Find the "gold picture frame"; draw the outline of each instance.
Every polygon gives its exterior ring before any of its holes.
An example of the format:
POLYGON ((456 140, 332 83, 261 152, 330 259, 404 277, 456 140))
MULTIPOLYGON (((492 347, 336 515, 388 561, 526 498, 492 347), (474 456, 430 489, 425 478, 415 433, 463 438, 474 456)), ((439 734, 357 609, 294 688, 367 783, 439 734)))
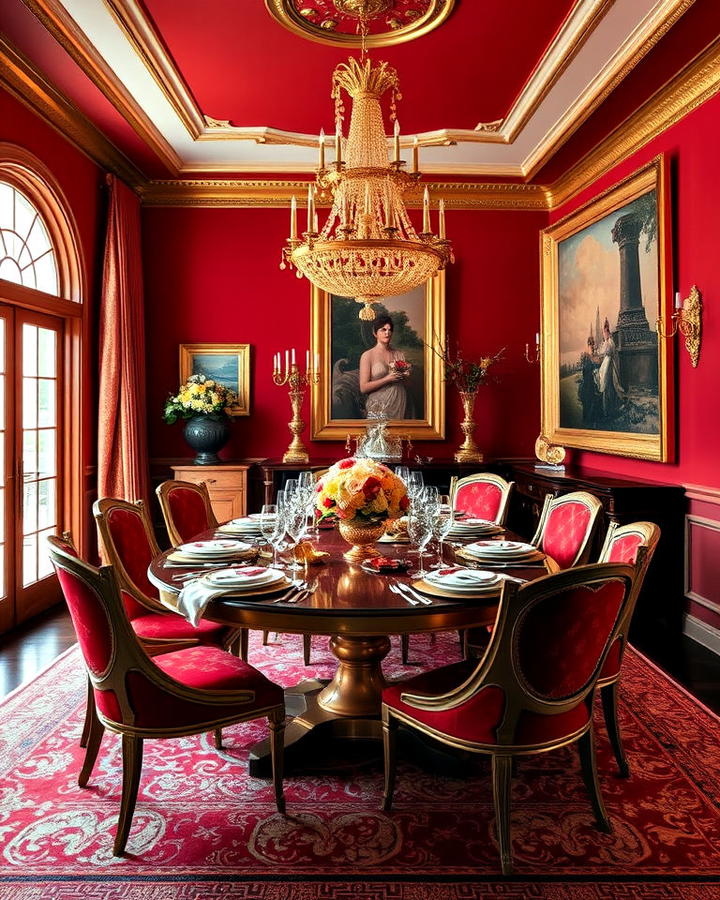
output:
POLYGON ((568 447, 665 462, 674 456, 674 343, 658 335, 657 318, 668 320, 672 309, 672 285, 669 170, 662 155, 541 233, 542 310, 541 391, 542 432, 551 443, 568 447))
POLYGON ((203 374, 234 390, 238 398, 237 403, 227 410, 229 416, 250 416, 250 344, 200 343, 180 344, 179 355, 180 383, 184 384, 192 374, 203 374))
MULTIPOLYGON (((358 304, 351 298, 335 297, 312 285, 311 304, 311 359, 319 359, 320 379, 311 388, 311 432, 313 440, 346 440, 348 434, 355 434, 365 429, 370 420, 364 417, 354 359, 373 345, 372 322, 363 322, 358 317, 358 304), (337 400, 341 396, 350 397, 346 402, 337 400), (339 347, 347 348, 347 352, 340 354, 339 347)), ((391 434, 417 440, 443 440, 445 436, 445 385, 442 361, 432 349, 445 334, 445 274, 441 272, 413 291, 401 296, 388 298, 373 305, 378 315, 388 312, 396 325, 397 347, 412 365, 407 389, 412 403, 408 408, 414 418, 389 419, 388 430, 391 434)))

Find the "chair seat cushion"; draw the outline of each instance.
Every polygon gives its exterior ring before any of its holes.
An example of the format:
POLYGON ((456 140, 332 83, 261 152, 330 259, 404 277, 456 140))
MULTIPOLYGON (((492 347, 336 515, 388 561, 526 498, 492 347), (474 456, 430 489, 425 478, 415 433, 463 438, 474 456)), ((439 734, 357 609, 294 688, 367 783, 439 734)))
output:
POLYGON ((159 613, 147 612, 142 615, 132 619, 130 623, 136 635, 142 640, 153 640, 166 641, 181 640, 194 641, 202 644, 222 646, 229 635, 230 628, 202 619, 196 628, 182 616, 172 613, 159 613))
POLYGON ((153 663, 173 680, 192 689, 204 691, 255 691, 255 699, 251 702, 239 701, 220 704, 198 703, 178 697, 149 681, 140 671, 130 671, 127 677, 128 692, 135 715, 135 726, 148 729, 187 728, 207 723, 210 728, 215 721, 236 717, 252 717, 252 711, 282 705, 284 698, 283 689, 269 680, 254 667, 227 652, 214 647, 197 646, 153 657, 153 663))
MULTIPOLYGON (((419 709, 402 702, 401 695, 406 692, 419 694, 440 695, 461 685, 477 667, 477 661, 464 661, 416 676, 406 681, 393 684, 383 691, 383 703, 416 721, 452 738, 478 744, 497 745, 496 730, 502 719, 505 703, 504 692, 499 686, 489 685, 478 692, 462 705, 443 711, 419 709)), ((528 746, 540 745, 561 739, 575 733, 587 725, 590 715, 589 705, 583 702, 567 713, 550 716, 524 711, 520 716, 512 744, 528 746)))

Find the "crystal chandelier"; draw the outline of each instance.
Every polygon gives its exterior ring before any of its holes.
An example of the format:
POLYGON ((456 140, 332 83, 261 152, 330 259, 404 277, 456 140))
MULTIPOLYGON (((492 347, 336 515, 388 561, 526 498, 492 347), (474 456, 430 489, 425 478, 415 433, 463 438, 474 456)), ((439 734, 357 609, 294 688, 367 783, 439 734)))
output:
POLYGON ((400 159, 399 125, 396 116, 396 100, 400 98, 397 72, 384 61, 374 67, 363 51, 360 61, 352 58, 336 67, 332 80, 332 96, 335 102, 335 161, 325 166, 325 134, 319 133, 319 163, 315 186, 309 186, 307 230, 298 236, 296 198, 292 198, 290 235, 283 250, 282 269, 286 260, 317 287, 334 295, 354 298, 363 305, 358 317, 367 321, 376 318, 372 304, 383 298, 403 294, 422 284, 453 260, 451 246, 445 235, 444 203, 440 199, 438 234, 432 232, 430 221, 430 197, 426 187, 423 200, 422 232, 418 233, 409 218, 402 196, 407 190, 415 188, 419 179, 417 137, 413 143, 412 172, 404 172, 405 161, 400 159), (391 94, 390 120, 394 122, 393 157, 390 161, 379 98, 389 90, 391 94), (342 135, 344 108, 340 93, 344 90, 352 99, 352 110, 347 140, 342 135), (315 198, 332 200, 328 218, 320 231, 316 209, 315 198))

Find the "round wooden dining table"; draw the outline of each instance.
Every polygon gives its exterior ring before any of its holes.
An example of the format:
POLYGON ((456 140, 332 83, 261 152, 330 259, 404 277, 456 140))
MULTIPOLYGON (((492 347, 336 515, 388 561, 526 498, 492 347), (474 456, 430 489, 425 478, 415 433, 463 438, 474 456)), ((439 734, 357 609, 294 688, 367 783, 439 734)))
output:
MULTIPOLYGON (((391 647, 389 636, 464 629, 494 624, 500 589, 479 599, 464 597, 428 597, 429 603, 411 602, 389 589, 392 582, 412 583, 409 576, 372 574, 342 558, 348 546, 335 529, 320 531, 314 546, 330 554, 322 564, 308 566, 299 575, 313 590, 297 603, 292 596, 278 603, 277 594, 254 596, 228 593, 210 602, 203 617, 230 626, 267 631, 330 636, 329 647, 337 661, 334 677, 326 684, 313 679, 286 690, 286 708, 293 718, 284 731, 286 750, 314 740, 326 741, 329 736, 348 738, 381 738, 381 696, 386 683, 381 666, 391 647)), ((167 562, 171 549, 153 561, 147 573, 152 583, 159 589, 161 601, 174 611, 183 582, 176 579, 185 570, 167 562)), ((556 564, 547 556, 542 562, 496 569, 511 576, 531 580, 557 570, 556 564)), ((250 751, 250 774, 261 775, 268 770, 269 742, 262 741, 250 751)), ((408 546, 381 544, 377 545, 384 555, 403 557, 408 546)), ((454 548, 446 544, 446 561, 454 562, 454 548)), ((213 538, 214 530, 197 536, 198 540, 213 538)), ((513 539, 512 533, 500 536, 513 539)))

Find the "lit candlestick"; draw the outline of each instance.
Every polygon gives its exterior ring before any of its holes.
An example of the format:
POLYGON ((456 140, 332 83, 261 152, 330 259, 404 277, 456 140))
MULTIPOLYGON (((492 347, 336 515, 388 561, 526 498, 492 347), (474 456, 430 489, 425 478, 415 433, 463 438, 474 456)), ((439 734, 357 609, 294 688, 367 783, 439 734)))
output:
POLYGON ((423 199, 423 233, 429 234, 431 232, 430 221, 430 204, 429 191, 427 187, 425 187, 423 199))
POLYGON ((439 202, 439 238, 443 240, 446 238, 445 219, 445 206, 444 199, 441 198, 439 202))
POLYGON ((285 372, 287 373, 289 370, 289 350, 286 349, 285 354, 285 372))
POLYGON ((393 221, 393 211, 391 202, 390 179, 388 178, 385 184, 385 227, 388 228, 392 227, 393 221))
POLYGON ((314 212, 313 219, 313 232, 315 233, 319 233, 319 227, 318 216, 317 212, 314 212))
POLYGON ((325 134, 323 129, 321 129, 319 137, 319 168, 321 171, 325 169, 325 134))
POLYGON ((412 171, 416 173, 419 171, 419 148, 418 139, 416 135, 413 140, 412 157, 412 171))
POLYGON ((312 186, 308 186, 308 205, 307 228, 308 232, 311 232, 313 230, 314 218, 314 204, 313 191, 312 186))
POLYGON ((336 163, 339 165, 342 161, 342 140, 341 125, 339 121, 336 126, 335 141, 335 149, 336 163))
POLYGON ((675 308, 679 310, 680 309, 682 308, 682 300, 680 292, 676 292, 675 297, 675 308))
POLYGON ((540 340, 540 334, 538 333, 536 333, 535 340, 536 346, 539 346, 540 340))
POLYGON ((394 161, 398 163, 400 162, 400 129, 399 122, 396 118, 394 126, 394 161))
POLYGON ((291 365, 294 366, 296 365, 296 359, 295 348, 292 348, 291 353, 291 365))
POLYGON ((291 213, 290 236, 291 241, 297 239, 297 199, 294 195, 291 199, 291 213))

